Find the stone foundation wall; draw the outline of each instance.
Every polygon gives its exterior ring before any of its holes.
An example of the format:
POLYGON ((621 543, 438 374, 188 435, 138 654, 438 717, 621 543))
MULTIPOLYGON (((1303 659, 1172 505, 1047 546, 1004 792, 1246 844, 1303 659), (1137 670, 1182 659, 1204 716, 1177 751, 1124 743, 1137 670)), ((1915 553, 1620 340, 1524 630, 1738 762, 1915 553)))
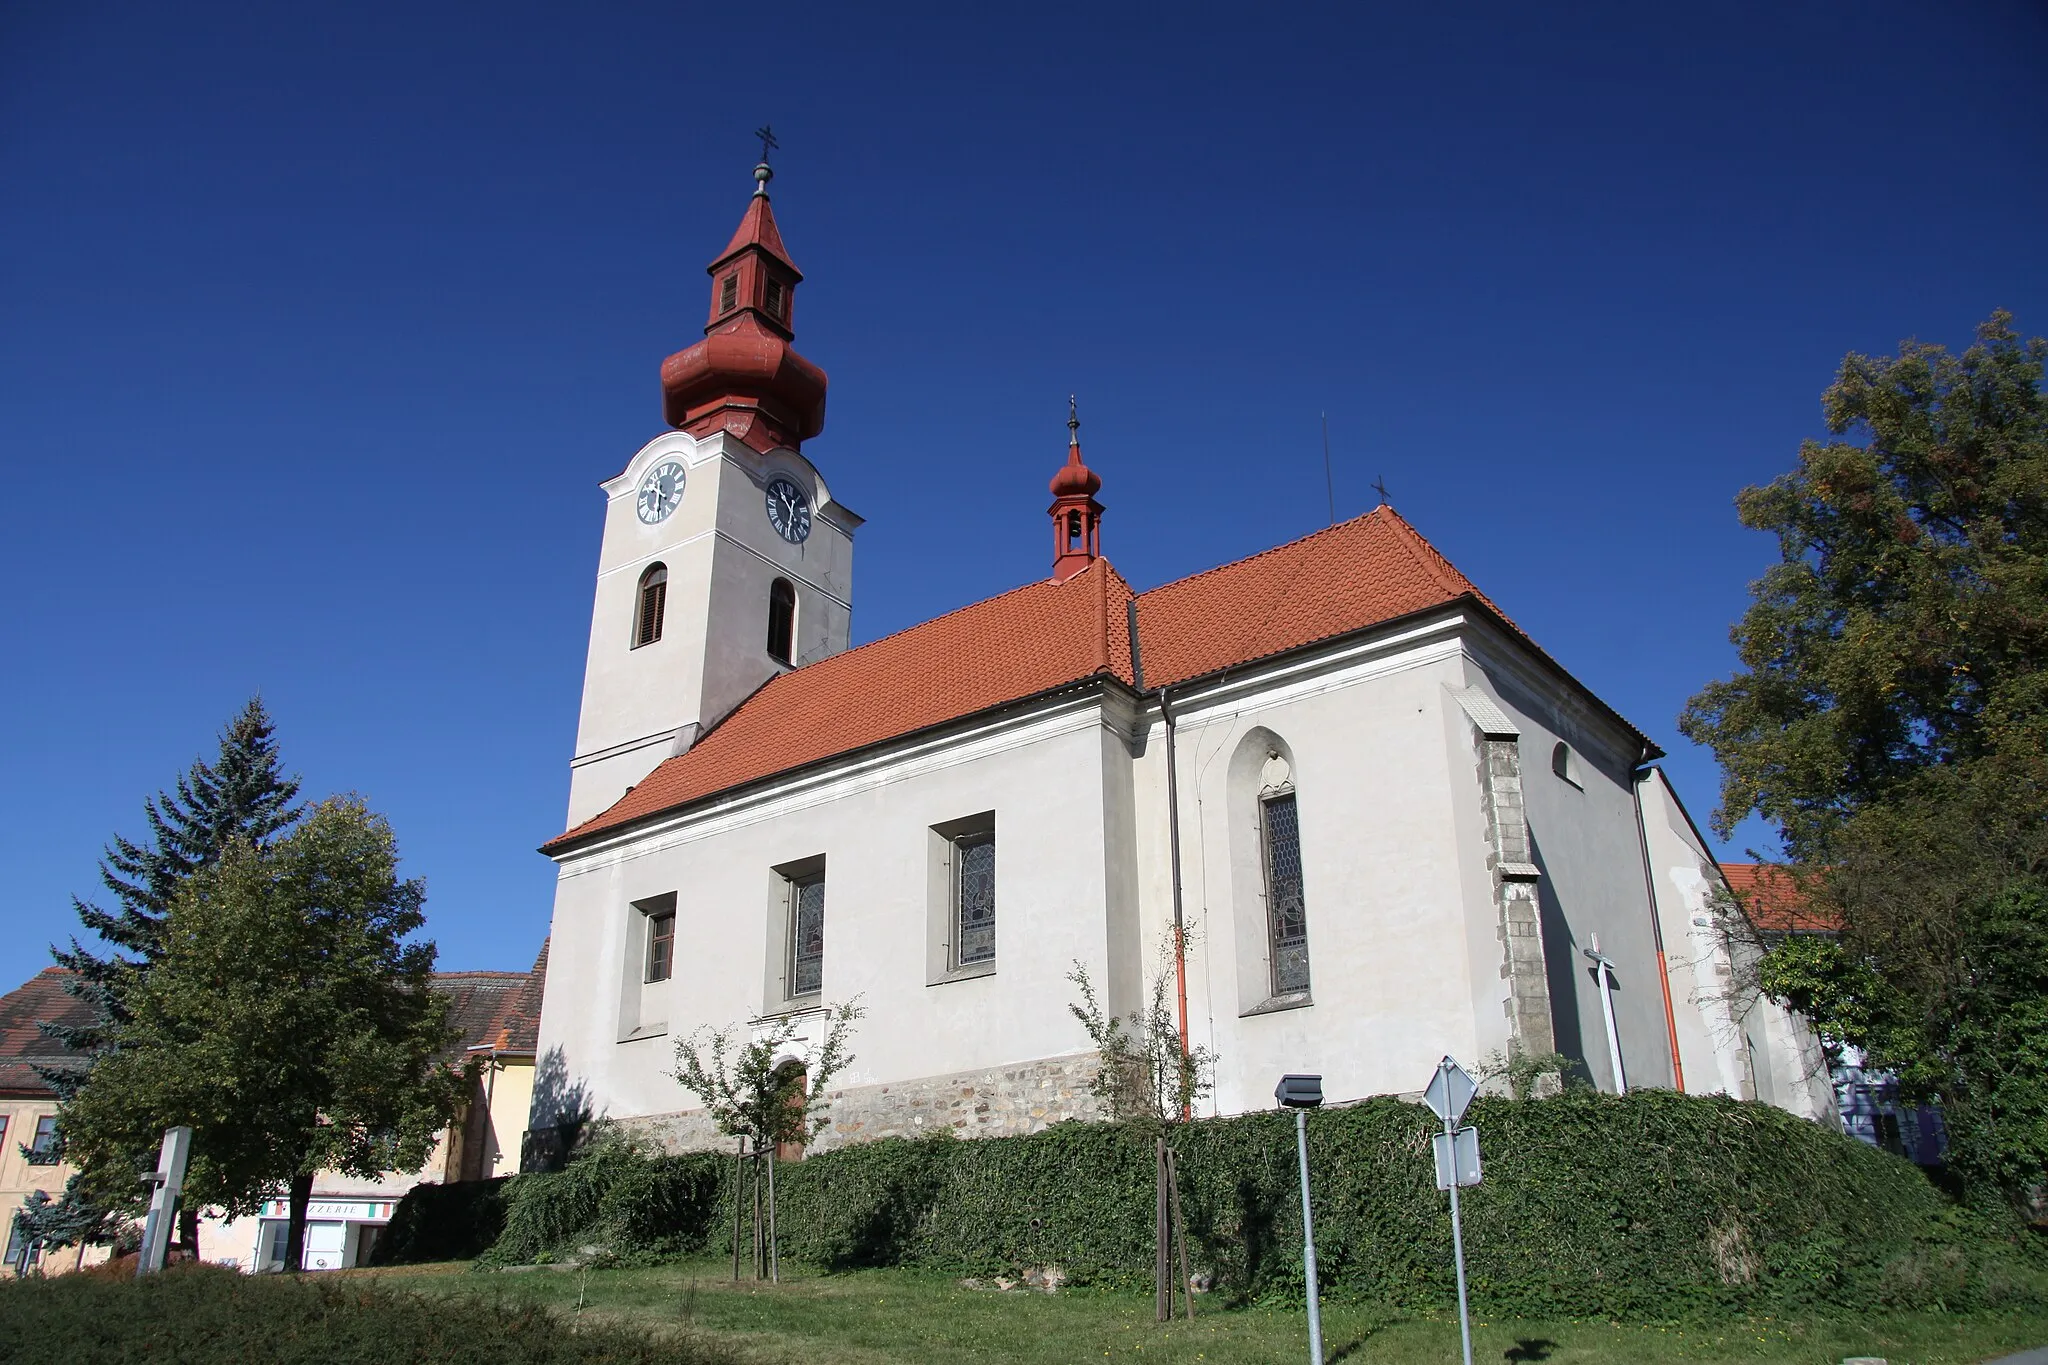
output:
MULTIPOLYGON (((1099 1067, 1097 1054, 1089 1052, 989 1069, 876 1085, 854 1086, 831 1091, 828 1114, 832 1122, 811 1147, 815 1151, 886 1137, 912 1137, 942 1129, 962 1138, 1018 1135, 1035 1132, 1067 1118, 1099 1118, 1100 1107, 1088 1089, 1099 1067)), ((671 1152, 729 1148, 734 1141, 719 1134, 702 1109, 623 1120, 621 1126, 655 1139, 671 1152)))

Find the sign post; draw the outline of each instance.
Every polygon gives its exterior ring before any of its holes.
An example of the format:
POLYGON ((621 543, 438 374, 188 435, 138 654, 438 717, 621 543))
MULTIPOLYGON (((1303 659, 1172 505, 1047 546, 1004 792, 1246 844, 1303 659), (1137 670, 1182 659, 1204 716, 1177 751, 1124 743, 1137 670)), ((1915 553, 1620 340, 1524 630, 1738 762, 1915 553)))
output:
POLYGON ((1307 1300, 1311 1365, 1324 1365, 1320 1326, 1318 1274, 1314 1249, 1305 1122, 1307 1110, 1321 1106, 1323 1099, 1320 1075, 1284 1075, 1274 1093, 1280 1106, 1295 1109, 1304 1234, 1304 1271, 1307 1300))
POLYGON ((185 1125, 165 1131, 157 1170, 142 1179, 153 1186, 137 1268, 137 1278, 160 1271, 164 1265, 170 1233, 188 1162, 193 1130, 185 1125))
POLYGON ((1443 1057, 1424 1094, 1426 1104, 1444 1123, 1443 1131, 1433 1137, 1437 1188, 1449 1191, 1464 1365, 1473 1365, 1465 1268, 1463 1255, 1459 1187, 1480 1184, 1481 1170, 1476 1128, 1456 1126, 1477 1090, 1474 1081, 1450 1056, 1443 1057))

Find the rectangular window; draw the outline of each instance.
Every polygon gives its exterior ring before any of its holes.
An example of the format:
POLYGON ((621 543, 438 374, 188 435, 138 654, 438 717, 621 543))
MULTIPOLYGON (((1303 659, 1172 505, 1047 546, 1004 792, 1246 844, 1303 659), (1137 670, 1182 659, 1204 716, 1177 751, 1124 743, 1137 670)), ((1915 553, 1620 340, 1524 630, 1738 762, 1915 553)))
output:
POLYGON ((0 1159, 4 1159, 6 1152, 5 1142, 9 1121, 9 1116, 0 1114, 0 1159))
POLYGON ((720 313, 729 312, 735 308, 737 300, 737 274, 733 273, 725 277, 721 284, 720 297, 720 313))
POLYGON ((671 910, 649 914, 647 918, 647 937, 645 983, 654 983, 669 980, 672 974, 675 925, 675 912, 671 910))
POLYGON ((1309 967, 1296 798, 1291 791, 1263 799, 1260 804, 1274 996, 1302 994, 1309 990, 1309 967))
POLYGON ((28 1148, 27 1160, 30 1165, 54 1165, 59 1161, 57 1129, 57 1119, 53 1114, 37 1118, 34 1136, 28 1148))
POLYGON ((778 319, 783 318, 783 312, 785 293, 783 282, 770 277, 765 283, 765 301, 766 311, 772 316, 778 319))
POLYGON ((954 966, 961 967, 992 962, 996 954, 996 909, 995 838, 993 830, 958 836, 953 841, 953 872, 954 966))
POLYGON ((789 993, 792 998, 821 992, 825 913, 825 878, 820 874, 788 881, 790 964, 789 993))

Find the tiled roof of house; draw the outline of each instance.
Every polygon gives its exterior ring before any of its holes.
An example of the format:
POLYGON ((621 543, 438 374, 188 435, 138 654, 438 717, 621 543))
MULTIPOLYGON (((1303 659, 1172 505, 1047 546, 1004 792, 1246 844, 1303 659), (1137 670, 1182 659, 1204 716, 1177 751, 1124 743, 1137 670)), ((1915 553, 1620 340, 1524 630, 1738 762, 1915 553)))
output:
POLYGON ((608 809, 546 844, 546 852, 769 777, 1103 675, 1148 689, 1180 683, 1462 599, 1478 602, 1519 634, 1511 621, 1397 513, 1385 507, 1244 559, 1136 594, 1105 559, 1063 581, 1038 581, 772 679, 684 753, 668 759, 608 809), (1137 602, 1139 670, 1134 674, 1127 603, 1137 602))
MULTIPOLYGON (((549 949, 545 942, 532 969, 524 972, 436 972, 432 987, 452 999, 452 1021, 460 1034, 456 1052, 473 1045, 495 1046, 501 1053, 526 1054, 537 1052, 540 1009, 549 949)), ((35 1071, 35 1065, 62 1065, 76 1058, 42 1031, 41 1021, 70 1026, 92 1022, 94 1007, 64 989, 73 974, 55 966, 44 969, 16 990, 0 998, 0 1094, 48 1094, 50 1088, 35 1071)))
POLYGON ((40 1021, 69 1026, 88 1024, 95 1018, 94 1007, 65 990, 72 973, 54 966, 45 968, 23 985, 0 999, 0 1094, 48 1094, 49 1088, 35 1070, 35 1064, 64 1065, 72 1055, 41 1031, 40 1021))
POLYGON ((1810 907, 1787 873, 1777 867, 1752 863, 1722 862, 1720 866, 1730 890, 1742 905, 1757 930, 1768 933, 1835 933, 1841 926, 1832 916, 1810 907))
POLYGON ((532 969, 524 972, 473 971, 435 973, 432 986, 451 1001, 451 1022, 459 1033, 458 1048, 491 1047, 502 1053, 527 1054, 537 1051, 541 994, 544 984, 549 946, 545 942, 532 969))

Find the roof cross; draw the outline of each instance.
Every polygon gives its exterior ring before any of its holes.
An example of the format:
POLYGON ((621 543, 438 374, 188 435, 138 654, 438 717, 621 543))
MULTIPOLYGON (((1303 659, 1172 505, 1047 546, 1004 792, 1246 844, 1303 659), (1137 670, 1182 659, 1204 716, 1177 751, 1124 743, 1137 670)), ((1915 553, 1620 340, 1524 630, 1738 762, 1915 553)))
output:
POLYGON ((1378 493, 1381 505, 1390 505, 1390 500, 1382 477, 1377 478, 1372 486, 1378 493))
POLYGON ((765 125, 752 134, 762 142, 761 164, 768 164, 771 150, 779 148, 779 144, 773 134, 771 125, 765 125))

